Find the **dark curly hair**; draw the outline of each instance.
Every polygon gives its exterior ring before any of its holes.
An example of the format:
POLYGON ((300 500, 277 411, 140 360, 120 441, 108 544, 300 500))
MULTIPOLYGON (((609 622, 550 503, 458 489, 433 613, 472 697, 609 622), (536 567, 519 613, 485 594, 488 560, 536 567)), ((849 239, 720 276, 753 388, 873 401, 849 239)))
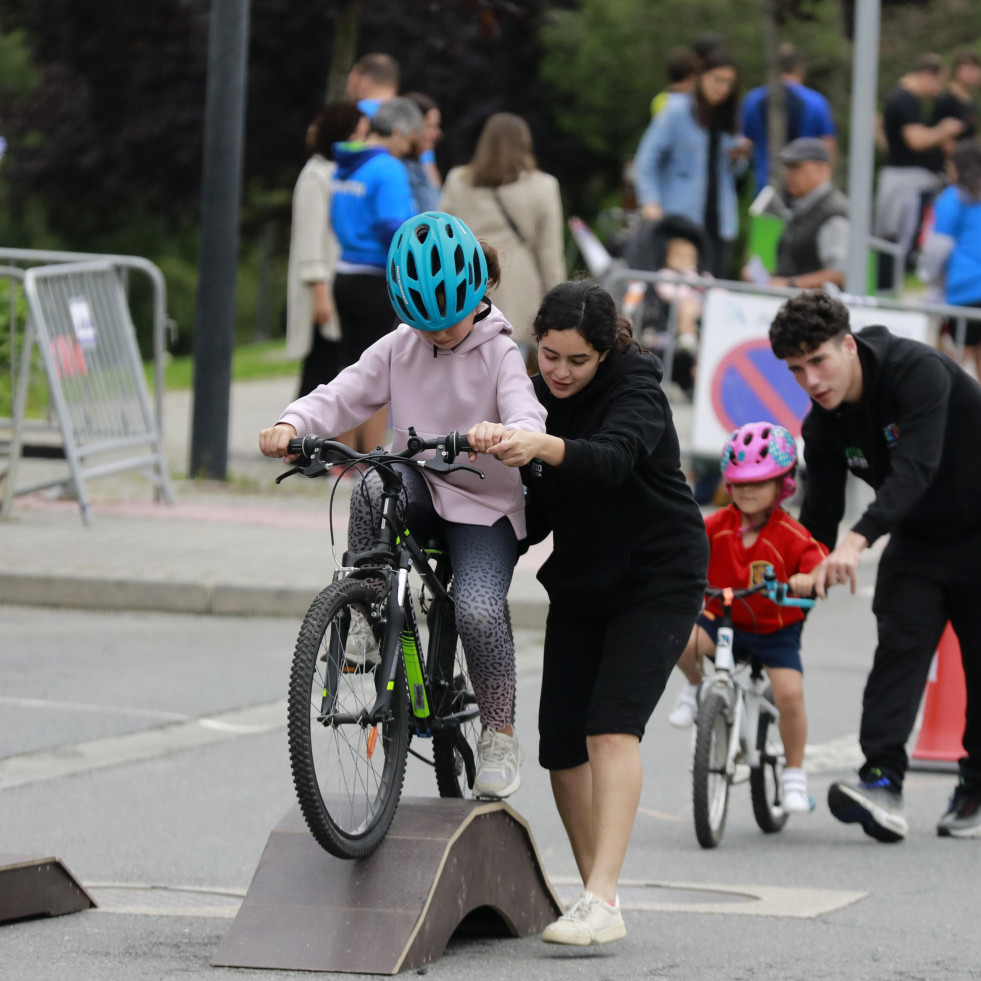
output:
POLYGON ((809 354, 828 340, 839 339, 851 332, 847 307, 821 288, 802 292, 786 301, 778 311, 769 329, 769 339, 774 356, 781 359, 809 354))
POLYGON ((621 353, 634 346, 640 347, 633 337, 630 322, 618 315, 615 302, 607 291, 590 280, 584 279, 561 283, 549 290, 543 299, 533 324, 533 332, 537 342, 549 331, 575 329, 600 354, 610 351, 621 353))

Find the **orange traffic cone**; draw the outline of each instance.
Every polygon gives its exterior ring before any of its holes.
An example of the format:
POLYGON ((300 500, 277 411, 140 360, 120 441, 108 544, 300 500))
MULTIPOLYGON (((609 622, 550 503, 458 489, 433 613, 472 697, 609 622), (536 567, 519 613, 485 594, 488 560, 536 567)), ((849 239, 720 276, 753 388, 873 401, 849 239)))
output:
POLYGON ((966 684, 958 640, 949 622, 941 638, 926 690, 926 697, 919 734, 912 758, 916 760, 937 761, 956 761, 964 755, 963 742, 966 708, 966 684))

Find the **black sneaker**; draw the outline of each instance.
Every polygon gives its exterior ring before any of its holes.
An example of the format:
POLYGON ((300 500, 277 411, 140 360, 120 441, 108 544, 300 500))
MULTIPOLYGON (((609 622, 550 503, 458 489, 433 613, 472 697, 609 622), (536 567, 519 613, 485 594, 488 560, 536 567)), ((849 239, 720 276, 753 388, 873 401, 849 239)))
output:
POLYGON ((955 789, 946 812, 937 824, 937 835, 961 838, 981 838, 981 785, 967 785, 962 781, 955 789))
POLYGON ((841 783, 833 783, 828 790, 828 805, 834 817, 845 823, 860 823, 865 833, 881 842, 898 842, 906 837, 908 826, 903 814, 903 802, 902 793, 895 783, 874 767, 866 773, 866 778, 856 785, 841 783))

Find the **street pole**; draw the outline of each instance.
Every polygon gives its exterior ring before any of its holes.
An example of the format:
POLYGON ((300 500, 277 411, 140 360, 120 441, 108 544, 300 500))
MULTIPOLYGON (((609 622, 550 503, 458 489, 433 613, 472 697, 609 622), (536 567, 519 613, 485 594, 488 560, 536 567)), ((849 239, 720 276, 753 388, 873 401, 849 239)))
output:
POLYGON ((222 480, 226 478, 239 227, 249 10, 249 0, 212 0, 209 32, 201 208, 201 230, 193 344, 194 374, 192 426, 189 475, 222 480))
POLYGON ((877 94, 877 71, 879 54, 880 0, 857 0, 852 63, 851 130, 848 193, 850 205, 850 229, 846 281, 846 292, 855 295, 865 295, 867 291, 869 240, 872 215, 872 197, 875 141, 875 110, 877 94))

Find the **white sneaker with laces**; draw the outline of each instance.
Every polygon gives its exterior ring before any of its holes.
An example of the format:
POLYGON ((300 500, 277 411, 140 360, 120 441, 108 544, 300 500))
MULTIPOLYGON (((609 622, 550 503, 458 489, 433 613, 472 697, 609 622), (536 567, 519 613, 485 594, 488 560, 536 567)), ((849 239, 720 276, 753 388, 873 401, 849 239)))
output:
MULTIPOLYGON (((379 645, 368 621, 360 612, 355 612, 352 616, 345 648, 345 664, 348 669, 356 670, 360 667, 366 672, 377 666, 381 658, 379 645)), ((319 660, 325 661, 327 657, 326 649, 319 660)))
POLYGON ((626 937, 626 931, 618 899, 613 906, 585 890, 563 916, 545 928, 542 934, 543 942, 582 946, 608 943, 626 937))
POLYGON ((486 728, 478 739, 477 754, 477 766, 473 789, 474 797, 500 799, 510 796, 519 788, 521 780, 520 768, 524 755, 516 737, 486 728))
POLYGON ((697 713, 697 697, 699 685, 695 684, 687 684, 678 695, 674 708, 669 715, 669 723, 676 728, 689 728, 694 724, 697 713))
POLYGON ((815 808, 815 802, 808 794, 806 774, 802 768, 786 768, 781 776, 782 808, 786 814, 804 814, 812 812, 815 808))

